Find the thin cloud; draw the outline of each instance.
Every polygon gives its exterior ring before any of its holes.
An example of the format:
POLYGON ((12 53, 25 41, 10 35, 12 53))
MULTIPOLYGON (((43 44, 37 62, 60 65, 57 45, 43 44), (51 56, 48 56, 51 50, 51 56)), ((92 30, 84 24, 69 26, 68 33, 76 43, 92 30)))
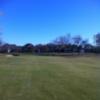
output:
POLYGON ((0 11, 0 16, 4 16, 4 12, 2 11, 0 11))

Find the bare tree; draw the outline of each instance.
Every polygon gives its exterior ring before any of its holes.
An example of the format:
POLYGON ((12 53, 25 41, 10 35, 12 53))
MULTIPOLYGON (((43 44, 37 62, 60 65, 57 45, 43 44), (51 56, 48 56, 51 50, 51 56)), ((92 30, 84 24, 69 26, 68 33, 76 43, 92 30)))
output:
POLYGON ((82 41, 82 37, 80 35, 76 35, 78 36, 73 37, 73 43, 76 45, 80 45, 82 41))
POLYGON ((83 39, 85 40, 82 40, 81 44, 83 47, 88 44, 88 39, 83 39))
POLYGON ((1 47, 3 43, 1 33, 0 34, 0 45, 1 47))
POLYGON ((96 45, 96 46, 100 46, 100 33, 96 33, 98 34, 94 35, 94 41, 96 45))
POLYGON ((70 44, 71 38, 71 36, 72 35, 68 34, 64 36, 61 36, 57 38, 52 42, 55 44, 60 44, 61 45, 70 44))

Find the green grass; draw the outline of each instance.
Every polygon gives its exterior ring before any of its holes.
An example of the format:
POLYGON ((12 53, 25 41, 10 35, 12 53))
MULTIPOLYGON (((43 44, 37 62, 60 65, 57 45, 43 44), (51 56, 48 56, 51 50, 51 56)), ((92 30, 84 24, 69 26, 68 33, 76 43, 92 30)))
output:
POLYGON ((75 58, 69 57, 71 58, 63 57, 55 57, 35 56, 25 56, 25 55, 17 57, 7 58, 7 57, 3 55, 1 56, 0 57, 0 100, 100 100, 100 62, 99 57, 73 57, 75 58))

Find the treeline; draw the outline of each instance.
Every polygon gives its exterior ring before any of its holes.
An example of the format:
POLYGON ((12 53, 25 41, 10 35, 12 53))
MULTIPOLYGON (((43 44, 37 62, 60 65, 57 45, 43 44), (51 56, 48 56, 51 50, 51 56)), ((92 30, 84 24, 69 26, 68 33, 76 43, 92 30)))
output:
POLYGON ((18 46, 14 44, 12 44, 14 45, 0 42, 0 53, 32 53, 36 54, 47 53, 100 53, 100 33, 96 33, 98 34, 94 35, 94 39, 93 37, 95 45, 89 43, 88 39, 84 39, 79 35, 73 37, 72 38, 70 34, 64 35, 66 36, 61 36, 57 38, 50 43, 46 44, 42 44, 34 45, 32 43, 28 43, 23 46, 18 46))

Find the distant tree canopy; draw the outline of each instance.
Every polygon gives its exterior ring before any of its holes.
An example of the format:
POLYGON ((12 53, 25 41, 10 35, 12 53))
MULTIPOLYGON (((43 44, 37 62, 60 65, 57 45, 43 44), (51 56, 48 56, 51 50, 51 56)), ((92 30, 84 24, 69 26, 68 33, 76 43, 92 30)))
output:
POLYGON ((33 53, 34 48, 33 44, 29 43, 25 44, 22 48, 22 52, 31 53, 33 53))
POLYGON ((14 44, 9 44, 5 43, 5 44, 3 43, 2 45, 2 40, 1 38, 0 47, 0 52, 3 53, 7 53, 8 49, 10 49, 10 53, 33 53, 37 54, 46 53, 100 53, 100 33, 98 33, 94 36, 94 40, 96 44, 96 46, 91 45, 88 41, 88 39, 84 39, 79 35, 73 37, 72 38, 70 34, 64 35, 66 36, 61 36, 57 38, 50 43, 46 44, 42 44, 34 45, 32 43, 28 43, 23 46, 18 46, 14 44))

